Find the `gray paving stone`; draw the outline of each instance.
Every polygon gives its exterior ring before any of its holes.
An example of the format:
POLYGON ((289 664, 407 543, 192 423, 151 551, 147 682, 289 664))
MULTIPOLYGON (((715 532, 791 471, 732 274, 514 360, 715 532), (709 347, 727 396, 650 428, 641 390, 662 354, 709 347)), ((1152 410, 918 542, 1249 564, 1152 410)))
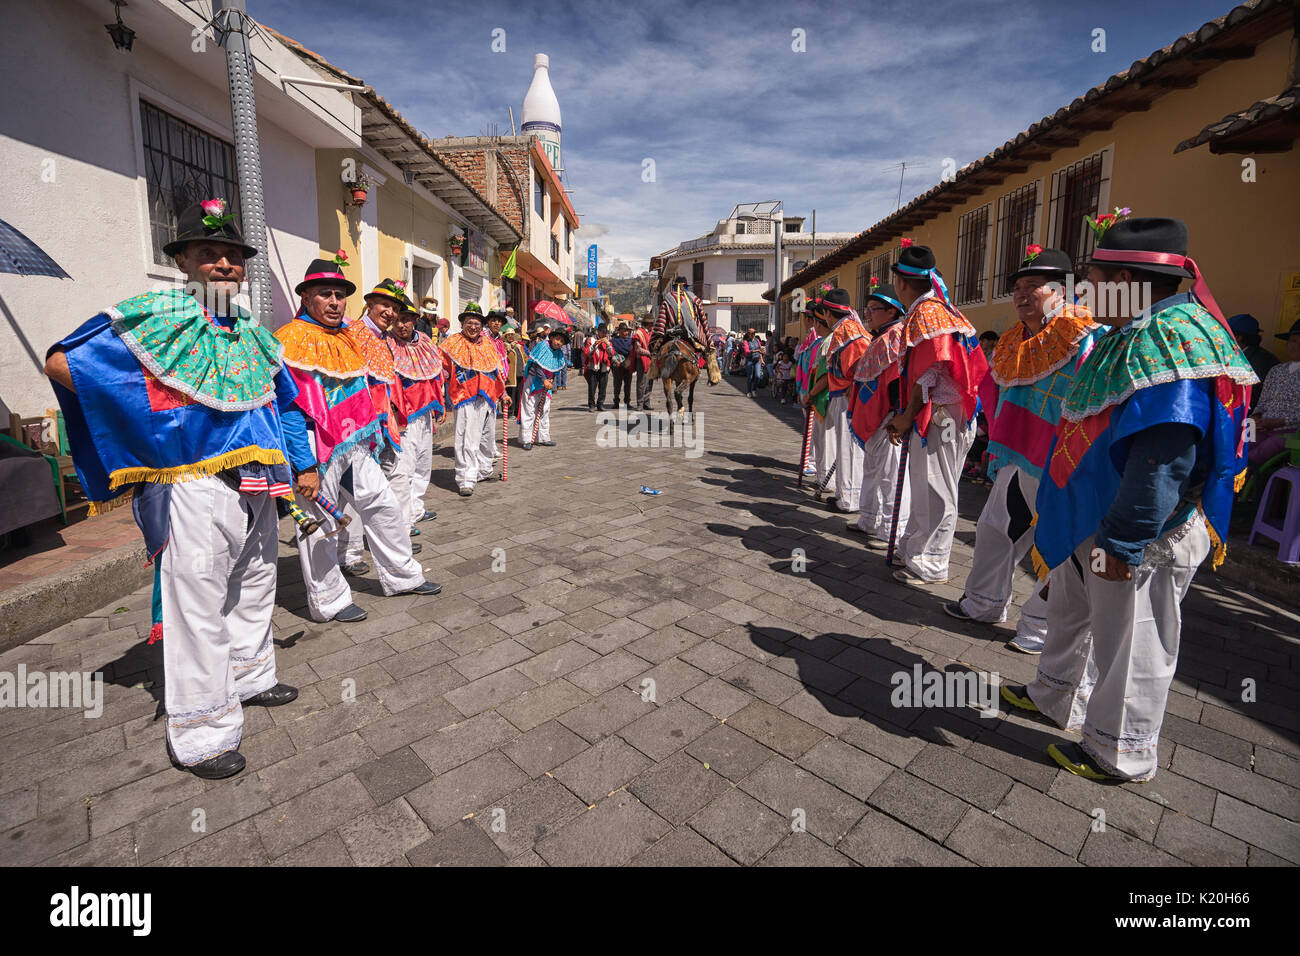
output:
POLYGON ((1093 818, 1018 782, 1009 791, 992 814, 997 817, 1072 858, 1076 858, 1087 836, 1095 822, 1093 818))
POLYGON ((477 811, 496 799, 527 782, 527 776, 501 753, 493 751, 439 775, 406 795, 405 799, 424 821, 430 830, 438 831, 477 811))
POLYGON ((797 760, 799 765, 824 780, 864 802, 894 770, 892 766, 835 738, 827 738, 797 760))
POLYGON ((513 640, 506 639, 451 661, 450 666, 471 682, 532 657, 533 653, 513 640))
POLYGON ((1064 771, 1054 779, 1048 795, 1096 819, 1096 809, 1104 810, 1106 827, 1121 829, 1148 843, 1154 839, 1163 809, 1157 804, 1138 795, 1127 788, 1096 783, 1064 771))
POLYGON ((640 716, 653 710, 656 705, 642 700, 640 695, 619 685, 559 717, 559 722, 589 741, 594 742, 616 732, 640 716))
POLYGON ((271 861, 262 843, 254 821, 248 819, 209 835, 170 854, 159 861, 154 865, 177 866, 208 866, 241 867, 264 866, 271 861))
POLYGON ((1300 864, 1300 825, 1249 805, 1227 794, 1221 794, 1216 803, 1213 825, 1215 829, 1220 830, 1295 864, 1300 864))
POLYGON ((1166 813, 1162 817, 1155 841, 1155 846, 1190 864, 1198 866, 1246 866, 1248 861, 1249 849, 1247 844, 1207 825, 1177 813, 1166 813))
POLYGON ((403 855, 425 841, 430 835, 429 830, 404 799, 398 798, 339 826, 338 832, 354 861, 361 866, 376 866, 403 855))
POLYGON ((412 866, 438 867, 443 866, 501 866, 505 861, 504 855, 472 820, 464 820, 442 831, 406 853, 406 858, 412 866))
POLYGON ((868 801, 870 805, 885 812, 937 841, 943 841, 967 811, 969 805, 936 787, 902 771, 896 771, 874 790, 868 801))
POLYGON ((629 785, 628 789, 653 811, 675 826, 679 826, 700 809, 732 787, 730 782, 713 770, 705 768, 702 762, 684 752, 679 752, 649 768, 629 785))
POLYGON ((728 791, 692 818, 689 825, 704 837, 743 865, 753 865, 787 834, 792 832, 790 819, 777 814, 749 795, 737 789, 728 791))
POLYGON ((837 867, 854 866, 853 861, 830 847, 808 832, 791 834, 762 858, 758 865, 765 867, 778 866, 801 867, 837 867))
POLYGON ((1294 814, 1300 806, 1300 790, 1190 748, 1180 745, 1175 752, 1171 768, 1178 773, 1272 813, 1283 815, 1294 814))
POLYGON ((537 844, 535 852, 551 866, 622 865, 653 844, 668 831, 669 825, 626 791, 620 791, 579 816, 537 844))
POLYGON ((380 664, 397 682, 408 677, 449 661, 455 656, 452 650, 441 641, 435 640, 420 645, 381 660, 380 664))
POLYGON ((969 862, 881 812, 869 811, 837 846, 837 850, 860 864, 867 866, 970 866, 969 862))
POLYGON ((721 775, 734 782, 740 780, 772 756, 772 750, 743 733, 728 725, 722 723, 685 748, 687 753, 721 775))
POLYGON ((565 678, 590 694, 598 695, 646 671, 649 664, 625 649, 619 648, 568 674, 565 678))
POLYGON ((375 803, 381 807, 433 778, 429 766, 408 747, 403 747, 357 767, 355 773, 375 803))
POLYGON ((204 790, 202 782, 190 774, 170 768, 95 797, 88 801, 91 836, 98 837, 151 814, 156 811, 194 798, 204 790))
POLYGON ((722 673, 721 678, 738 689, 771 704, 778 704, 791 697, 802 689, 800 682, 775 670, 771 667, 752 661, 744 661, 722 673))
POLYGON ((909 773, 929 782, 982 809, 992 811, 1013 786, 1010 778, 964 756, 933 744, 928 744, 906 768, 909 773))
MULTIPOLYGON (((714 641, 709 640, 695 646, 681 654, 681 659, 708 674, 718 675, 745 659, 743 655, 714 641)), ((691 628, 691 623, 698 614, 683 620, 680 626, 691 628)))
POLYGON ((1129 867, 1184 866, 1188 864, 1151 844, 1136 838, 1119 830, 1108 827, 1105 831, 1091 831, 1078 858, 1081 863, 1090 866, 1118 866, 1129 867))
POLYGON ((752 702, 754 698, 749 694, 717 677, 713 677, 684 694, 685 699, 710 715, 719 719, 724 719, 734 714, 752 702))
POLYGON ((272 865, 290 867, 341 867, 354 865, 345 845, 336 830, 330 831, 304 844, 273 860, 272 865))
MULTIPOLYGON (((348 774, 264 811, 254 818, 262 842, 273 860, 328 833, 344 823, 373 808, 374 804, 365 789, 353 774, 348 774)), ((351 861, 345 853, 343 863, 351 861)), ((322 865, 340 865, 334 862, 322 865)))
POLYGON ((618 737, 608 737, 557 767, 552 775, 588 804, 593 804, 620 788, 652 763, 648 758, 618 737))
POLYGON ((647 670, 625 683, 626 687, 639 693, 652 693, 650 698, 661 706, 708 679, 708 675, 679 659, 670 659, 647 670))
POLYGON ((1075 860, 981 809, 971 807, 945 841, 945 846, 980 865, 991 866, 1075 866, 1075 860))
POLYGON ((736 867, 737 863, 689 827, 679 827, 631 861, 631 866, 666 867, 736 867))
POLYGON ((25 866, 34 864, 89 841, 91 833, 85 806, 74 804, 33 819, 0 834, 0 845, 5 848, 4 862, 10 866, 25 866))
POLYGON ((728 725, 789 758, 794 759, 806 752, 826 736, 824 732, 785 713, 762 700, 756 701, 728 719, 728 725))
POLYGON ((476 715, 499 705, 537 686, 534 682, 514 668, 508 668, 458 687, 443 696, 467 717, 476 715))
POLYGON ((391 712, 395 714, 419 704, 436 701, 447 692, 468 682, 448 665, 437 665, 375 691, 374 695, 391 712))
POLYGON ((496 806, 487 808, 473 820, 506 858, 513 859, 529 851, 541 840, 587 809, 586 805, 557 780, 549 776, 542 776, 500 799, 496 806))
POLYGON ((372 723, 390 717, 388 712, 374 697, 362 696, 349 703, 339 703, 328 708, 283 725, 297 749, 303 751, 356 731, 372 723))
POLYGON ((292 756, 259 770, 257 774, 271 803, 281 803, 297 795, 350 772, 373 760, 376 755, 357 733, 352 733, 325 742, 309 750, 292 756))
POLYGON ((788 820, 798 820, 806 830, 830 845, 834 845, 866 812, 865 805, 803 768, 781 757, 773 757, 739 783, 739 787, 788 820))
POLYGON ((435 732, 411 745, 411 749, 427 764, 432 772, 437 775, 469 761, 516 738, 519 732, 507 721, 496 712, 487 712, 435 732))
POLYGON ((651 628, 646 625, 627 618, 612 619, 590 608, 568 618, 568 622, 581 632, 573 638, 598 654, 605 655, 650 632, 651 628), (604 623, 586 624, 583 620, 584 614, 596 619, 604 618, 604 623))
POLYGON ((267 808, 271 802, 259 777, 242 775, 141 820, 134 826, 138 860, 142 863, 149 863, 213 833, 240 822, 267 808))
POLYGON ((673 700, 629 724, 618 732, 621 737, 655 761, 661 761, 718 724, 717 720, 684 700, 673 700))
POLYGON ((360 729, 360 735, 375 754, 381 755, 428 736, 430 733, 460 722, 464 719, 460 711, 442 698, 411 706, 393 716, 375 721, 360 729))
POLYGON ((518 666, 518 670, 539 684, 544 684, 566 675, 597 660, 598 656, 594 652, 575 641, 569 641, 544 651, 518 666))
POLYGON ((533 778, 550 770, 587 749, 588 742, 555 720, 551 720, 532 729, 502 749, 505 755, 533 778))
POLYGON ((567 712, 587 701, 590 695, 562 678, 527 691, 497 708, 497 712, 522 731, 527 731, 567 712))

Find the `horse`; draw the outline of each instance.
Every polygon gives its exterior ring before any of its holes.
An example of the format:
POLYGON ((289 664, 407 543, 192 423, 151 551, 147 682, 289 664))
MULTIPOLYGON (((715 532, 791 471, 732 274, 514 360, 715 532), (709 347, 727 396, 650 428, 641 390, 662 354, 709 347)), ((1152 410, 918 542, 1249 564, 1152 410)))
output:
MULTIPOLYGON (((693 415, 693 399, 695 387, 700 377, 699 353, 693 344, 683 338, 672 338, 660 346, 655 356, 654 374, 663 381, 666 411, 671 417, 683 410, 683 392, 686 392, 685 411, 693 415)), ((709 383, 713 385, 720 381, 721 375, 717 365, 715 350, 710 347, 705 352, 709 383)))

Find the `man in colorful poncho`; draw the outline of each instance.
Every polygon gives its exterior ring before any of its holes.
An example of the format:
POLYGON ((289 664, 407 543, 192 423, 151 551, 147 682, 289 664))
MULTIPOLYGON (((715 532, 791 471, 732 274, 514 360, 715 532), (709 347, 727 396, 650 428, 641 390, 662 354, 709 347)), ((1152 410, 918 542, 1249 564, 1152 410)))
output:
MULTIPOLYGON (((716 354, 708 342, 708 321, 701 299, 688 290, 686 277, 679 275, 674 277, 670 291, 663 295, 655 324, 652 331, 650 345, 651 354, 657 359, 662 349, 665 338, 670 332, 681 330, 687 343, 694 348, 707 371, 710 386, 715 385, 721 380, 721 373, 717 365, 716 354)), ((651 364, 650 375, 657 378, 660 370, 657 360, 651 364)))
POLYGON ((403 308, 389 326, 383 338, 392 355, 395 375, 392 391, 394 415, 401 430, 401 450, 388 473, 389 480, 400 505, 404 506, 410 526, 436 518, 436 513, 425 509, 423 498, 430 484, 434 427, 445 419, 442 397, 442 367, 438 352, 428 337, 416 330, 418 314, 408 306, 403 308))
POLYGON ((557 444, 550 438, 549 417, 552 396, 556 389, 556 376, 564 366, 563 348, 569 341, 569 331, 558 327, 550 331, 547 341, 535 344, 529 355, 520 392, 521 402, 520 441, 524 450, 532 450, 534 434, 538 445, 553 447, 557 444))
POLYGON ((827 414, 828 427, 835 431, 835 497, 829 505, 843 512, 858 512, 863 469, 863 447, 852 438, 848 413, 850 394, 854 389, 854 375, 858 364, 870 346, 871 336, 849 304, 848 291, 841 288, 833 288, 822 296, 819 306, 832 324, 823 352, 827 370, 829 395, 827 414))
MULTIPOLYGON (((795 382, 797 399, 802 405, 812 386, 812 380, 815 369, 817 351, 821 336, 818 324, 810 318, 808 332, 795 350, 795 382)), ((815 442, 809 441, 810 450, 809 459, 804 468, 804 475, 810 476, 816 474, 818 466, 818 450, 815 442)), ((729 345, 733 349, 739 349, 741 340, 732 338, 729 345)))
POLYGON ((1155 776, 1160 727, 1177 662, 1181 627, 1180 604, 1199 565, 1209 554, 1215 567, 1223 559, 1236 477, 1244 473, 1243 422, 1255 378, 1188 251, 1188 229, 1182 220, 1159 218, 1122 219, 1123 210, 1099 218, 1094 229, 1102 234, 1088 266, 1088 284, 1115 283, 1126 292, 1146 287, 1150 298, 1138 304, 1118 295, 1095 298, 1094 316, 1110 327, 1078 370, 1066 397, 1038 493, 1035 545, 1051 570, 1047 635, 1035 681, 1027 687, 1003 685, 1002 696, 1014 706, 1043 713, 1060 726, 1082 734, 1081 742, 1049 745, 1048 752, 1066 770, 1091 779, 1143 781, 1155 776), (1177 292, 1185 278, 1195 279, 1193 293, 1177 292))
POLYGON ((468 301, 460 315, 461 331, 440 343, 440 357, 445 377, 445 397, 455 412, 455 479, 461 496, 471 496, 477 482, 498 480, 493 463, 497 414, 509 410, 509 398, 505 394, 506 370, 494 341, 484 333, 482 312, 477 303, 468 301))
MULTIPOLYGON (((370 293, 364 295, 365 309, 357 319, 344 319, 344 325, 349 328, 367 363, 367 380, 379 425, 379 460, 385 475, 390 477, 401 455, 400 429, 393 408, 393 391, 395 376, 391 354, 381 340, 401 310, 409 305, 400 282, 385 277, 370 293)), ((367 573, 369 566, 364 560, 364 521, 352 505, 348 503, 343 505, 343 512, 352 520, 338 532, 338 551, 341 568, 345 574, 357 576, 367 573)), ((346 264, 346 256, 334 259, 341 269, 346 264)))
MULTIPOLYGON (((329 505, 350 504, 364 521, 366 535, 384 594, 436 595, 442 586, 425 580, 420 564, 414 558, 407 517, 376 460, 381 434, 359 324, 345 325, 346 298, 356 291, 335 261, 314 260, 295 290, 302 302, 298 315, 275 332, 284 346, 284 360, 299 390, 295 408, 284 415, 285 437, 299 492, 306 498, 302 508, 326 527, 338 527, 329 505)), ((363 620, 367 613, 353 603, 351 591, 339 568, 338 539, 322 530, 300 539, 298 549, 311 617, 318 621, 336 620, 347 623, 363 620)), ((393 355, 380 342, 389 363, 393 355)))
POLYGON ((803 405, 813 411, 812 459, 815 463, 815 478, 820 489, 836 459, 836 433, 832 423, 827 416, 830 397, 825 348, 829 341, 829 326, 827 314, 819 308, 819 302, 815 299, 808 307, 813 326, 819 337, 816 344, 810 349, 809 362, 811 371, 808 390, 803 399, 803 405))
MULTIPOLYGON (((874 278, 866 303, 868 322, 873 338, 855 373, 855 388, 848 412, 852 440, 863 450, 864 461, 858 520, 848 525, 848 530, 865 534, 871 546, 887 544, 890 535, 901 448, 889 440, 885 424, 901 410, 900 362, 903 352, 903 308, 901 303, 876 285, 874 278)), ((904 482, 897 533, 904 534, 910 501, 909 490, 904 482)))
POLYGON ((950 302, 932 250, 904 239, 899 261, 892 266, 895 297, 905 308, 903 344, 906 349, 902 375, 902 394, 907 400, 906 409, 886 426, 893 441, 909 440, 908 464, 911 498, 906 532, 898 546, 905 566, 893 574, 898 581, 911 584, 936 584, 948 581, 950 554, 956 526, 958 485, 962 466, 974 437, 978 387, 989 367, 973 327, 950 302))
POLYGON ((208 200, 184 212, 176 238, 163 249, 187 275, 188 289, 138 295, 99 314, 50 349, 46 366, 65 418, 78 475, 95 511, 131 499, 152 560, 159 561, 157 596, 161 598, 167 744, 174 764, 207 780, 228 777, 241 771, 242 705, 284 705, 298 696, 295 688, 277 683, 271 619, 277 574, 277 497, 292 497, 280 412, 297 396, 294 384, 282 367, 280 343, 250 315, 229 300, 239 293, 246 258, 259 252, 244 241, 223 200, 208 200))
MULTIPOLYGON (((1031 245, 1018 271, 1009 276, 1018 319, 994 345, 989 372, 981 386, 981 399, 989 424, 989 476, 995 482, 977 523, 973 563, 961 600, 943 605, 946 612, 959 620, 1004 623, 1011 602, 1014 568, 1032 548, 1036 496, 1048 449, 1060 417, 1061 403, 1079 367, 1104 329, 1093 323, 1088 309, 1065 301, 1065 283, 1074 270, 1069 255, 1061 250, 1031 245)), ((1046 568, 1042 568, 1044 583, 1038 583, 1023 606, 1011 648, 1030 654, 1040 653, 1047 629, 1046 568)))

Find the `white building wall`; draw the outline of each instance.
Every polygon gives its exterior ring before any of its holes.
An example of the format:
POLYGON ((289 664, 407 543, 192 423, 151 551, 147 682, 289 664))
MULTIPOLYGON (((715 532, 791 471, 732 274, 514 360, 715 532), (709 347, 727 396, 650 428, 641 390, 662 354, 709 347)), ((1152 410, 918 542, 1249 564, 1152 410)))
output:
MULTIPOLYGON (((11 410, 30 416, 56 404, 41 368, 47 348, 108 305, 179 278, 177 269, 153 265, 139 133, 139 96, 218 136, 231 140, 229 100, 225 86, 198 80, 180 64, 157 53, 142 30, 130 55, 116 52, 102 25, 112 15, 86 5, 60 1, 6 5, 6 29, 0 32, 0 59, 23 68, 7 71, 6 96, 0 99, 0 160, 9 177, 0 197, 0 217, 27 235, 72 275, 72 280, 0 274, 0 396, 11 410)), ((312 148, 275 126, 260 127, 269 232, 266 253, 272 270, 275 320, 287 320, 297 299, 291 293, 307 262, 318 254, 315 170, 312 148)), ((208 53, 194 56, 224 56, 211 41, 208 53)), ((123 12, 130 25, 133 6, 123 12)))

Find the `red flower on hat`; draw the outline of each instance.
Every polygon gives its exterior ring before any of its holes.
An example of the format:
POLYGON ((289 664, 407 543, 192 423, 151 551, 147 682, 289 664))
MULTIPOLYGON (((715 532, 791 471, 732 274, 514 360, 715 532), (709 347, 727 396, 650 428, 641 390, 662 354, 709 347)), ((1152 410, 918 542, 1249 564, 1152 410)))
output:
POLYGON ((880 280, 878 276, 873 275, 870 279, 869 287, 873 290, 880 284, 880 280))
POLYGON ((200 201, 201 207, 205 214, 202 218, 203 224, 210 229, 218 229, 224 227, 233 217, 233 213, 226 214, 226 200, 218 198, 200 201))
POLYGON ((914 240, 910 238, 904 237, 900 239, 900 247, 906 249, 914 244, 914 240))
POLYGON ((1026 248, 1026 254, 1025 261, 1031 261, 1037 257, 1043 250, 1041 245, 1035 244, 1029 244, 1026 248))
POLYGON ((348 257, 346 253, 343 249, 337 250, 333 261, 337 268, 341 269, 348 263, 348 257))

